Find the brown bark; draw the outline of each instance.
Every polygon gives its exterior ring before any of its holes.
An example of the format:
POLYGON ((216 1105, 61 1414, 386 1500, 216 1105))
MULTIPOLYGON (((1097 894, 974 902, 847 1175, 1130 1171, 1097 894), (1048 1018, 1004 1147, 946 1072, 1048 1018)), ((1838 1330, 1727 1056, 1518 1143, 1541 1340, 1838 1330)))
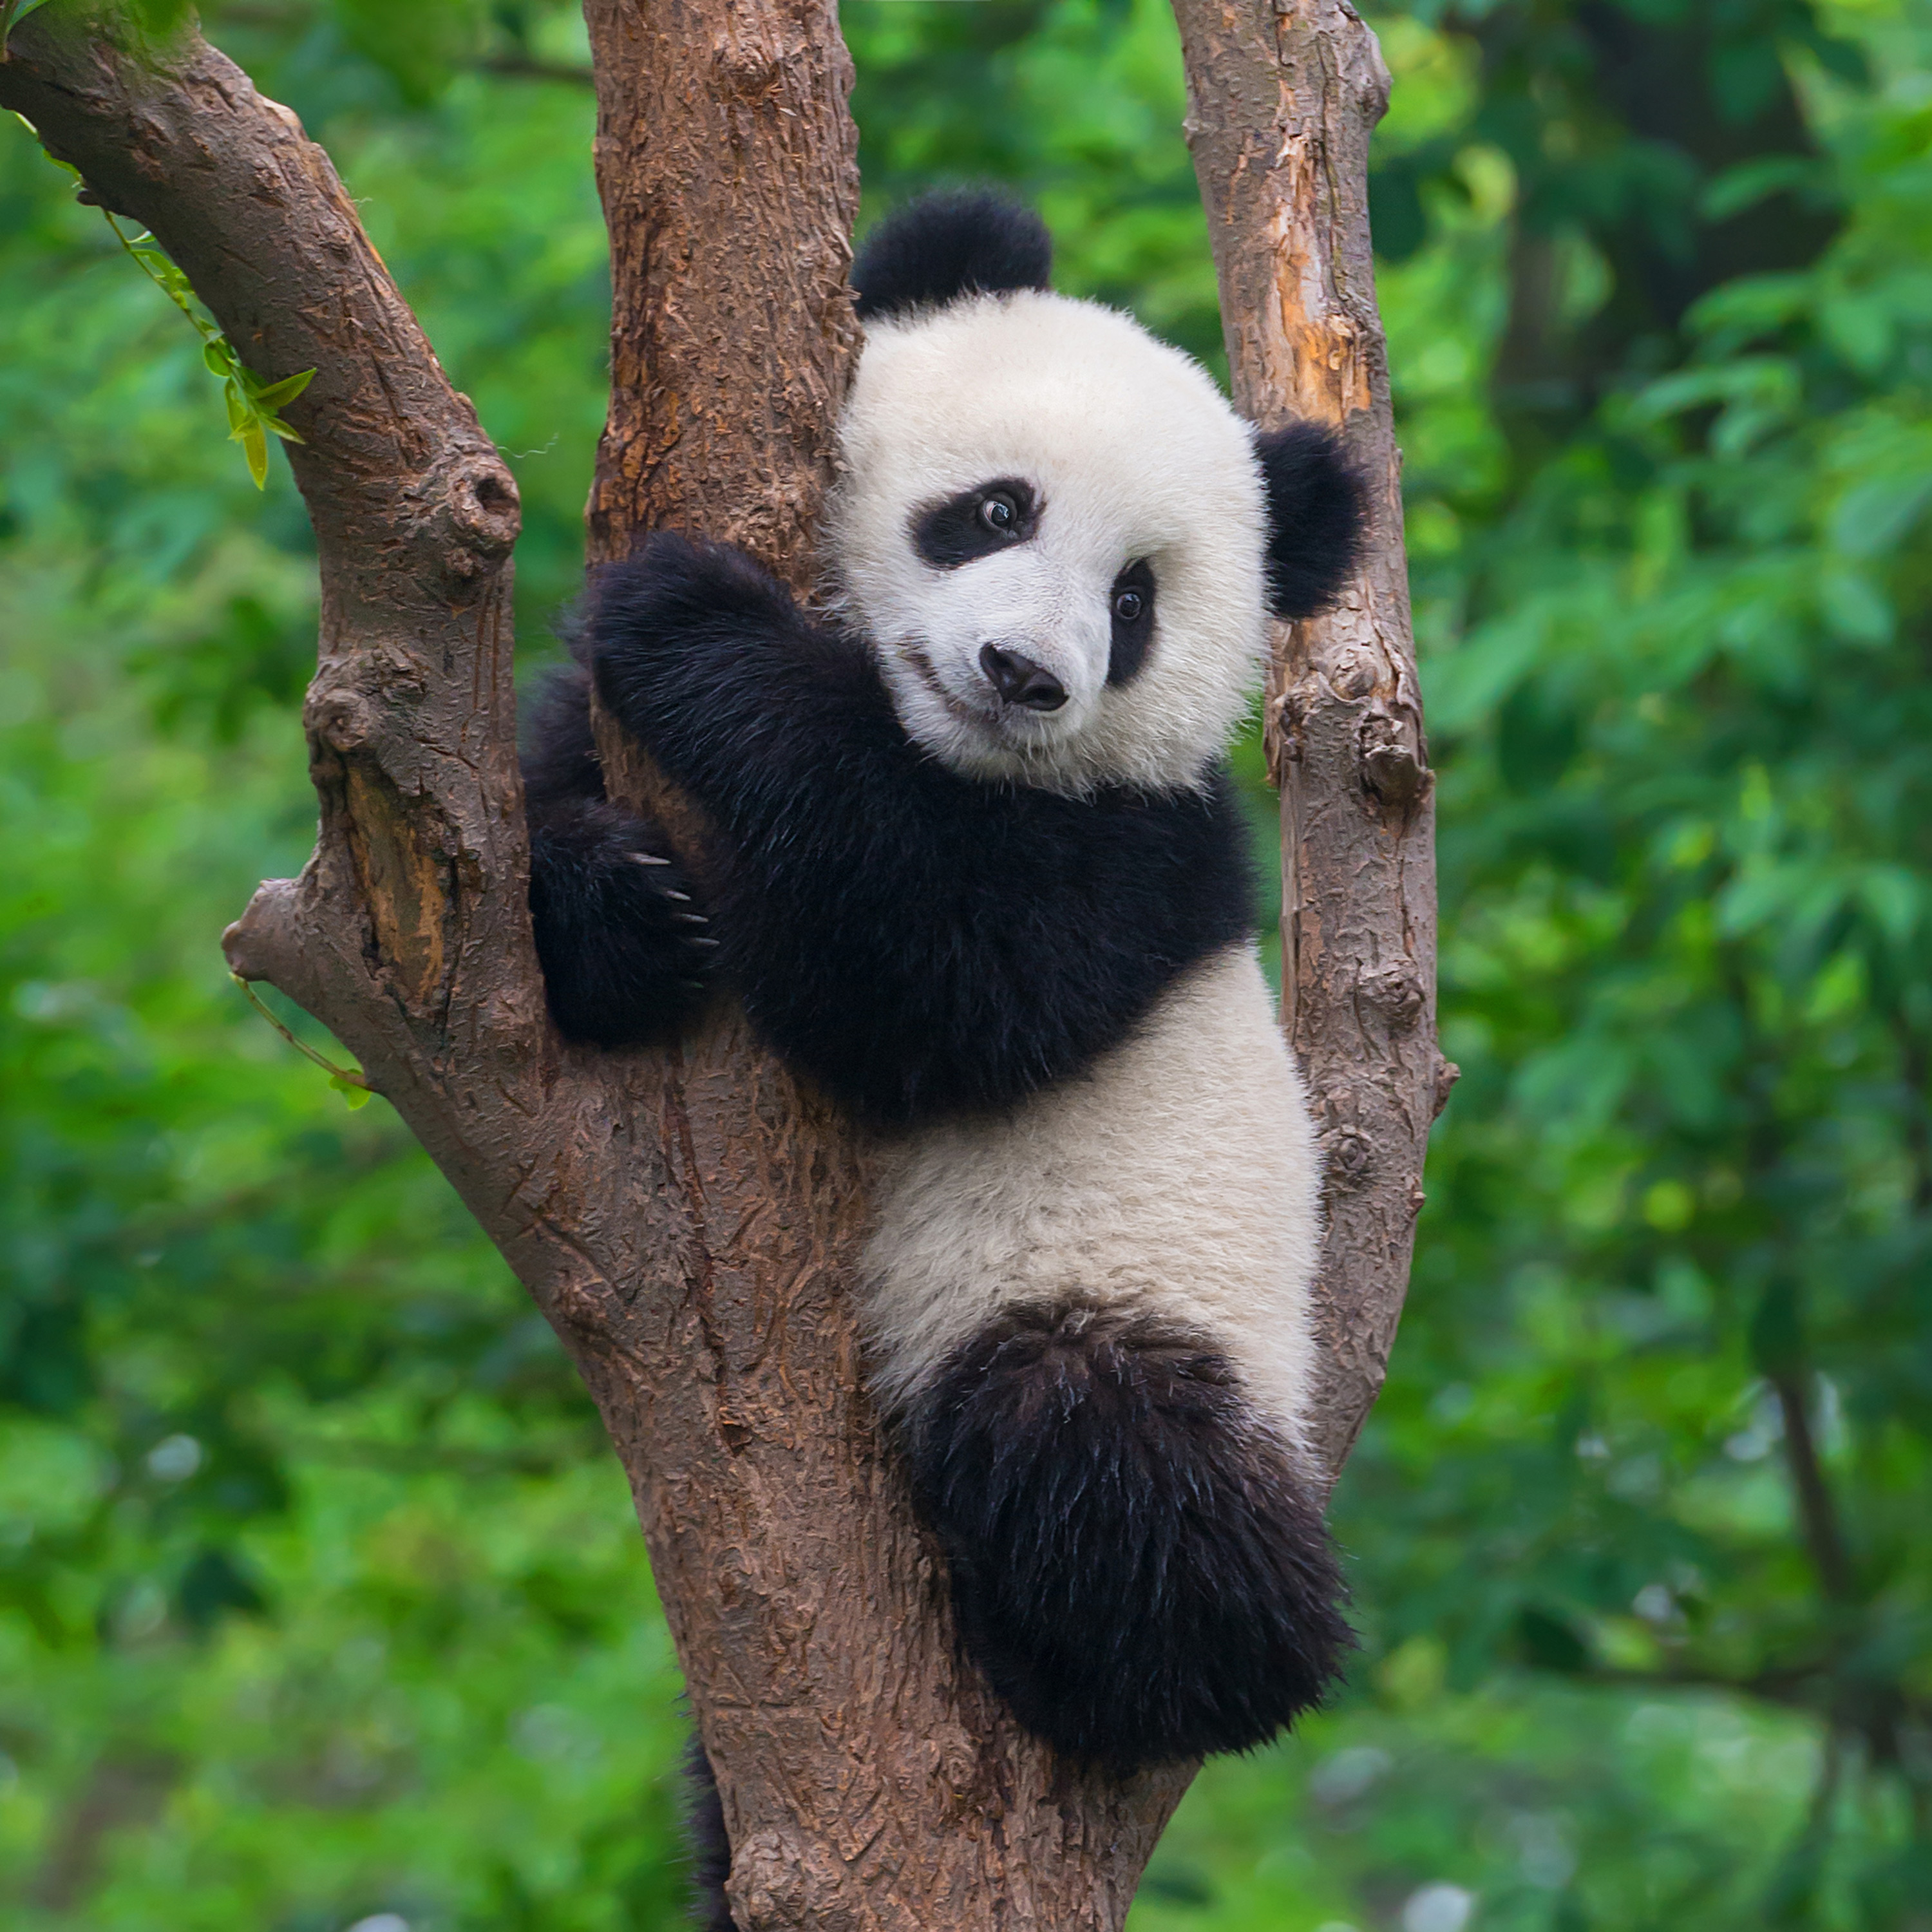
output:
POLYGON ((1436 1046, 1432 775, 1428 770, 1409 618, 1400 484, 1384 342, 1376 302, 1366 200, 1368 141, 1387 104, 1389 78, 1373 34, 1345 0, 1174 0, 1188 71, 1188 137, 1210 223, 1234 400, 1264 428, 1297 414, 1336 424, 1372 491, 1373 530, 1363 571, 1332 615, 1280 629, 1267 712, 1270 768, 1281 791, 1283 868, 1283 1022, 1308 1077, 1325 1154, 1329 1222, 1317 1295, 1326 1364, 1316 1430, 1330 1471, 1338 1472, 1381 1386, 1407 1282, 1427 1133, 1455 1076, 1436 1046))
POLYGON ((853 70, 830 0, 766 0, 742 8, 712 0, 585 0, 598 94, 596 172, 611 241, 614 292, 611 404, 587 513, 593 559, 624 555, 633 532, 668 522, 744 545, 802 590, 810 578, 814 520, 831 466, 834 425, 859 336, 845 282, 859 193, 856 134, 845 109, 853 70))
MULTIPOLYGON (((290 454, 316 529, 323 592, 320 667, 305 710, 322 826, 302 878, 265 884, 226 942, 237 970, 275 983, 332 1029, 425 1143, 566 1342, 624 1460, 736 1849, 730 1892, 743 1930, 1117 1927, 1188 1768, 1122 1783, 1071 1772, 1016 1730, 956 1653, 935 1550, 915 1522, 862 1393, 847 1279, 862 1210, 863 1148, 765 1054, 722 1003, 699 1035, 665 1056, 570 1048, 548 1026, 530 937, 506 622, 514 487, 364 240, 332 169, 290 116, 190 33, 160 51, 133 44, 104 15, 52 23, 40 13, 16 32, 0 92, 109 203, 151 226, 258 373, 320 372, 289 417, 310 440, 290 454)), ((665 519, 741 541, 801 584, 854 334, 843 284, 855 189, 846 64, 830 0, 589 0, 599 94, 598 163, 616 269, 614 402, 590 512, 595 554, 620 554, 635 529, 665 519)), ((1316 1074, 1338 1172, 1360 1182, 1337 1200, 1330 1275, 1336 1348, 1342 1420, 1366 1406, 1399 1295, 1430 1056, 1426 802, 1390 507, 1375 568, 1343 619, 1300 637, 1288 743, 1299 742, 1294 1027, 1316 1074)), ((1237 144, 1274 198, 1213 200, 1212 135, 1198 136, 1234 317, 1250 297, 1229 272, 1320 219, 1333 183, 1237 144)), ((1244 396, 1294 395, 1294 361, 1246 362, 1244 396)), ((1366 385, 1393 490, 1378 347, 1365 347, 1353 394, 1366 385)), ((1304 131, 1360 105, 1334 88, 1304 110, 1304 131)), ((702 834, 627 757, 620 780, 702 834)), ((1198 112, 1246 112, 1238 90, 1218 109, 1191 44, 1198 112)), ((1360 151, 1334 139, 1334 165, 1359 167, 1360 151)), ((1314 255, 1366 267, 1328 238, 1314 255)), ((1354 340, 1377 344, 1370 303, 1354 340)))

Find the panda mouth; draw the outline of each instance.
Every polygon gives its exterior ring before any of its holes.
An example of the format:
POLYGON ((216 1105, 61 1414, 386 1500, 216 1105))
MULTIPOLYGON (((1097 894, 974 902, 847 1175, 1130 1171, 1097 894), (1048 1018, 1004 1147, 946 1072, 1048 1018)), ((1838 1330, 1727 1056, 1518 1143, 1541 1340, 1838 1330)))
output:
POLYGON ((901 646, 901 654, 913 668, 922 683, 952 716, 983 733, 997 734, 1000 720, 998 713, 974 706, 952 692, 943 682, 926 650, 918 644, 907 643, 901 646))

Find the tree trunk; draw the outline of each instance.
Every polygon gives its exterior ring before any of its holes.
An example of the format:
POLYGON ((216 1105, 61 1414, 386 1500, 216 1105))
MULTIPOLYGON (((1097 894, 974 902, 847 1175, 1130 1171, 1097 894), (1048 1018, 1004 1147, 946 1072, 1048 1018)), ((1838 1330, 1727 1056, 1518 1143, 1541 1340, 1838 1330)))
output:
MULTIPOLYGON (((98 13, 33 16, 15 32, 0 93, 109 205, 151 226, 258 374, 320 373, 287 416, 308 440, 290 454, 317 532, 322 592, 320 668, 304 710, 322 825, 302 878, 265 884, 225 941, 236 970, 276 984, 336 1033, 426 1144, 544 1312, 580 1369, 626 1468, 735 1848, 730 1894, 742 1932, 1118 1927, 1191 1767, 1122 1781, 1071 1772, 1017 1730, 956 1653, 936 1549, 916 1522, 860 1388, 848 1271, 863 1215, 864 1150, 848 1126, 799 1090, 722 1000, 699 1034, 669 1054, 610 1053, 563 1043, 548 1022, 530 937, 507 615, 514 483, 388 279, 325 154, 191 32, 157 49, 98 13)), ((800 584, 854 335, 844 282, 856 188, 845 58, 830 0, 589 0, 600 100, 597 157, 616 266, 613 404, 590 509, 593 554, 620 554, 636 529, 666 520, 742 542, 800 584)), ((1244 402, 1299 398, 1296 361, 1250 358, 1244 265, 1318 261, 1358 308, 1306 308, 1366 346, 1333 408, 1390 486, 1372 571, 1341 618, 1299 631, 1278 716, 1294 840, 1291 1024, 1311 1068, 1339 1177, 1326 1288, 1335 1374, 1325 1438, 1338 1460, 1378 1382, 1400 1290, 1432 1082, 1426 790, 1406 640, 1387 404, 1360 221, 1327 211, 1332 179, 1202 128, 1248 98, 1216 82, 1190 44, 1196 123, 1244 402), (1212 156, 1232 142, 1247 172, 1238 206, 1212 156)), ((1310 96, 1297 124, 1360 200, 1362 101, 1341 82, 1310 96)), ((1311 16, 1306 36, 1337 74, 1365 32, 1340 9, 1311 16)), ((700 841, 703 831, 614 743, 617 781, 700 841)))

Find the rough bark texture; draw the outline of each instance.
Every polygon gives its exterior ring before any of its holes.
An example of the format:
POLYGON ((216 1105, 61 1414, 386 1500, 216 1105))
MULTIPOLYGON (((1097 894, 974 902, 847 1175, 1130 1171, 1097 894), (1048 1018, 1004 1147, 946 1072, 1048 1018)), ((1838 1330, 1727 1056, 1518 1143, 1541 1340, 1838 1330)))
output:
POLYGON ((1283 866, 1283 1022, 1309 1078, 1327 1162, 1328 1228, 1318 1292, 1321 1336, 1328 1356, 1316 1426, 1330 1472, 1338 1472, 1381 1386, 1407 1282, 1427 1133, 1455 1076, 1436 1046, 1432 774, 1428 770, 1409 619, 1400 484, 1384 338, 1376 308, 1366 193, 1369 138, 1386 107, 1390 80, 1374 35, 1345 0, 1174 0, 1188 74, 1188 136, 1210 224, 1234 400, 1264 428, 1298 414, 1338 425, 1370 487, 1376 525, 1363 571, 1334 614, 1280 629, 1267 712, 1270 766, 1281 792, 1283 866))
MULTIPOLYGON (((277 985, 333 1030, 427 1145, 546 1313, 584 1374, 628 1472, 736 1847, 731 1894, 742 1932, 968 1932, 997 1927, 1117 1929, 1150 1849, 1189 1778, 1184 1768, 1123 1784, 1072 1774, 1021 1736, 957 1657, 934 1547, 914 1522, 862 1394, 846 1280, 862 1211, 863 1148, 755 1046, 724 1002, 700 1035, 668 1057, 569 1048, 548 1024, 530 940, 507 616, 514 484, 369 248, 330 164, 289 115, 194 35, 144 50, 104 17, 49 9, 16 31, 0 93, 110 205, 151 226, 259 374, 320 373, 288 416, 309 440, 290 454, 317 530, 323 591, 320 666, 305 712, 322 819, 317 852, 299 880, 266 884, 226 942, 237 970, 277 985)), ((1297 640, 1282 742, 1296 832, 1294 1028, 1314 1070, 1340 1174, 1330 1289, 1342 1375, 1330 1439, 1339 1452, 1378 1375, 1401 1282, 1432 1060, 1426 787, 1404 640, 1392 460, 1360 212, 1364 38, 1351 15, 1311 13, 1310 92, 1291 88, 1259 46, 1244 92, 1190 45, 1202 155, 1245 400, 1291 399, 1319 361, 1360 445, 1390 480, 1378 562, 1348 613, 1297 640), (1348 317, 1359 364, 1281 350, 1270 331, 1348 317), (1262 100, 1261 143, 1204 125, 1262 100)), ((615 394, 590 512, 595 554, 620 554, 638 527, 668 520, 744 542, 800 584, 854 333, 842 285, 855 189, 846 64, 830 0, 590 0, 599 82, 598 163, 616 262, 615 394)), ((620 781, 698 840, 703 831, 614 743, 620 781)), ((1222 23, 1223 64, 1248 44, 1222 23)))
POLYGON ((634 532, 670 523, 745 545, 802 590, 808 584, 815 512, 830 470, 834 424, 859 337, 845 284, 859 193, 856 133, 844 110, 853 74, 832 6, 822 0, 766 0, 748 7, 698 0, 586 0, 598 101, 596 169, 612 244, 612 398, 587 514, 593 558, 625 555, 634 532))

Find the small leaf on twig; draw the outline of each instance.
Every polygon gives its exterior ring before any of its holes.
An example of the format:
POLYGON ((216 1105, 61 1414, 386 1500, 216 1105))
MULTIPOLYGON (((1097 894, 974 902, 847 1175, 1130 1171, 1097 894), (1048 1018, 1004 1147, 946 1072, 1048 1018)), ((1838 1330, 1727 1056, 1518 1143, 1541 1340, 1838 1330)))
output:
MULTIPOLYGON (((266 416, 278 411, 286 404, 302 394, 317 371, 313 368, 252 392, 257 409, 266 416)), ((244 382, 252 385, 256 380, 244 371, 244 382)))
MULTIPOLYGON (((265 488, 268 473, 268 436, 300 444, 305 440, 278 414, 283 406, 301 396, 317 372, 313 368, 271 382, 247 368, 225 334, 199 312, 189 279, 146 232, 130 238, 112 212, 104 207, 103 214, 123 249, 187 317, 202 340, 202 359, 208 370, 222 382, 231 440, 240 442, 251 478, 258 489, 265 488)), ((4 25, 26 9, 9 10, 10 0, 0 0, 0 51, 4 51, 4 25)), ((83 178, 66 163, 55 163, 61 166, 85 188, 83 178)))
POLYGON ((250 473, 258 490, 265 488, 268 474, 267 441, 260 419, 251 416, 239 434, 250 473))
POLYGON ((339 1067, 300 1040, 267 1006, 255 992, 249 981, 239 974, 230 974, 250 1003, 282 1037, 310 1061, 331 1075, 330 1088, 340 1094, 352 1111, 366 1106, 375 1091, 362 1072, 339 1067))

